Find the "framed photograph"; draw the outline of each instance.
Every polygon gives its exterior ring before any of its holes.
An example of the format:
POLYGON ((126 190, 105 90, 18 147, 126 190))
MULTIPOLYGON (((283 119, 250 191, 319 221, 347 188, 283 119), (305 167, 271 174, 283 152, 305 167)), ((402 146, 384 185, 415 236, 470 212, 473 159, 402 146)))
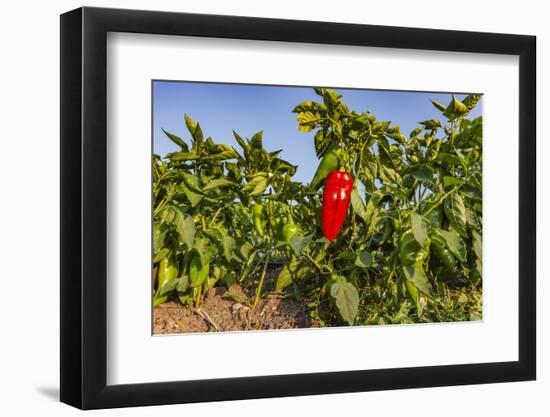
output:
POLYGON ((536 243, 535 38, 530 36, 241 17, 91 8, 81 8, 61 15, 61 401, 83 409, 151 405, 532 380, 536 377, 535 256, 536 243))

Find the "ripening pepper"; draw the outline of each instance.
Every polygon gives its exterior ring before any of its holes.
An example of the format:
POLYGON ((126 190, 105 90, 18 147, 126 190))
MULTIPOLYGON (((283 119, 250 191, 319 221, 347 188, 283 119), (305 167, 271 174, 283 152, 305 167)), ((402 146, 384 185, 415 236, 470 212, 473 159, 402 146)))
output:
POLYGON ((350 174, 344 171, 334 170, 328 176, 325 183, 323 195, 322 216, 322 226, 324 235, 331 243, 336 238, 340 231, 345 220, 350 200, 351 193, 353 188, 353 179, 350 174))
POLYGON ((291 216, 289 216, 286 223, 281 226, 280 225, 279 234, 279 240, 288 243, 290 242, 291 238, 299 233, 299 228, 296 224, 295 225, 291 216))
POLYGON ((321 183, 330 173, 338 168, 340 160, 340 152, 339 148, 334 147, 329 149, 321 161, 319 165, 311 182, 311 186, 313 189, 317 189, 321 183))
POLYGON ((171 252, 169 255, 163 258, 160 262, 158 272, 158 288, 162 288, 166 283, 178 277, 178 269, 176 264, 174 255, 171 252))
POLYGON ((264 229, 266 221, 265 219, 264 212, 264 208, 261 204, 257 204, 253 206, 253 221, 255 230, 258 236, 263 237, 264 235, 264 229))
POLYGON ((431 247, 435 255, 448 270, 453 271, 456 269, 457 263, 455 258, 450 252, 447 248, 445 242, 444 238, 438 235, 433 235, 431 242, 431 247))
POLYGON ((427 253, 420 245, 414 236, 411 230, 408 230, 402 235, 400 243, 400 256, 402 265, 407 266, 414 266, 420 264, 427 257, 427 253))

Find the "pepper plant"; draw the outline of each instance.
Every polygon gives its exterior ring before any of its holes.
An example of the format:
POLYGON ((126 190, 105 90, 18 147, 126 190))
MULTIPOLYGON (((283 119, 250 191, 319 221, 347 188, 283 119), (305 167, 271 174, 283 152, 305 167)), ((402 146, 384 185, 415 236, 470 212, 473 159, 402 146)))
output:
POLYGON ((479 319, 481 310, 482 245, 482 117, 471 120, 467 117, 482 97, 473 94, 459 100, 453 96, 449 104, 433 103, 442 116, 438 119, 421 121, 418 127, 407 135, 389 121, 380 121, 370 112, 357 112, 349 109, 339 94, 330 89, 315 88, 319 101, 304 101, 294 108, 299 129, 312 139, 320 164, 309 185, 292 180, 297 168, 280 157, 281 150, 265 150, 261 131, 247 139, 233 132, 238 148, 205 137, 199 124, 186 115, 185 120, 189 134, 187 141, 165 131, 179 149, 162 158, 155 155, 153 163, 154 248, 153 271, 154 305, 176 296, 184 304, 199 308, 204 292, 217 284, 230 288, 235 282, 250 290, 249 306, 255 308, 263 293, 268 271, 276 270, 276 280, 268 290, 303 300, 312 316, 322 324, 333 325, 343 322, 348 325, 479 319))

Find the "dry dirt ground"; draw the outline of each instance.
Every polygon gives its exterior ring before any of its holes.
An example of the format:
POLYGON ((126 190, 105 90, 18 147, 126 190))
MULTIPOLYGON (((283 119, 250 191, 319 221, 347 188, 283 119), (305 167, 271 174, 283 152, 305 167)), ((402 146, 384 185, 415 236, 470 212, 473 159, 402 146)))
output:
POLYGON ((306 313, 304 305, 294 300, 286 299, 274 294, 264 295, 254 310, 243 302, 238 302, 235 298, 239 299, 238 294, 244 295, 242 290, 237 286, 233 286, 230 293, 223 287, 211 288, 204 299, 199 309, 184 306, 176 301, 170 301, 154 308, 153 334, 187 333, 217 331, 234 331, 302 328, 319 327, 317 323, 306 313))

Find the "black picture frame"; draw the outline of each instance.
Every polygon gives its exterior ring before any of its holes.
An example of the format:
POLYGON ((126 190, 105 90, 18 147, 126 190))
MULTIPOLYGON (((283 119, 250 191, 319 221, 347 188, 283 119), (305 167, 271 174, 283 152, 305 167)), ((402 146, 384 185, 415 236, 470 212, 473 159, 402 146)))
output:
POLYGON ((533 380, 536 376, 536 83, 536 38, 532 36, 288 20, 96 8, 85 7, 61 15, 61 341, 61 401, 79 408, 87 409, 291 396, 533 380), (519 361, 505 362, 265 376, 107 386, 107 319, 106 306, 107 183, 106 40, 108 32, 120 32, 328 44, 514 55, 519 56, 519 308, 519 361))

